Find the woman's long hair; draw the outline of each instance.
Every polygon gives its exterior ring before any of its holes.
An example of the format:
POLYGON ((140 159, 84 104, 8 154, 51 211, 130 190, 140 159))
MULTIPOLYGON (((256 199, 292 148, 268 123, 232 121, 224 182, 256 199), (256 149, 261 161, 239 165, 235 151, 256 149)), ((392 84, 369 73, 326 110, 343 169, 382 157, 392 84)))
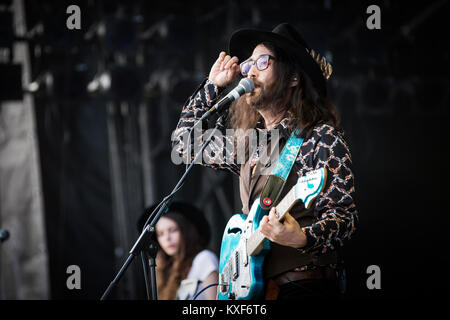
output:
POLYGON ((169 212, 164 215, 164 217, 169 218, 176 222, 180 230, 181 235, 179 247, 179 252, 174 256, 168 256, 161 248, 158 252, 157 259, 157 276, 158 298, 162 300, 172 300, 176 298, 176 294, 182 280, 186 278, 190 270, 194 258, 199 252, 205 248, 204 242, 201 238, 197 230, 193 224, 181 214, 176 212, 169 212))
MULTIPOLYGON (((311 80, 303 70, 297 61, 282 50, 270 43, 263 43, 275 56, 275 63, 273 64, 276 80, 268 93, 271 97, 271 106, 279 110, 287 113, 286 115, 291 120, 287 125, 293 129, 302 129, 301 137, 306 138, 312 134, 314 127, 320 124, 328 124, 339 130, 339 118, 335 107, 329 98, 319 95, 311 80), (298 78, 299 84, 293 87, 289 87, 295 74, 298 78)), ((245 130, 254 128, 262 118, 255 108, 247 104, 245 97, 242 97, 234 102, 230 109, 230 119, 232 128, 245 130)))

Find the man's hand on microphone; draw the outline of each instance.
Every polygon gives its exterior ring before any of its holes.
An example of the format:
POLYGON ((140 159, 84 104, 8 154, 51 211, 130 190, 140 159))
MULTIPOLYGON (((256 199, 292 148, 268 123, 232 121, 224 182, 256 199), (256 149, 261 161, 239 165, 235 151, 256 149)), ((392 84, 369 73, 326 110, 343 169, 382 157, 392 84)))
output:
POLYGON ((225 52, 221 52, 218 58, 213 65, 209 74, 208 79, 219 87, 225 87, 231 82, 235 79, 240 72, 240 68, 238 64, 238 58, 229 56, 225 52))

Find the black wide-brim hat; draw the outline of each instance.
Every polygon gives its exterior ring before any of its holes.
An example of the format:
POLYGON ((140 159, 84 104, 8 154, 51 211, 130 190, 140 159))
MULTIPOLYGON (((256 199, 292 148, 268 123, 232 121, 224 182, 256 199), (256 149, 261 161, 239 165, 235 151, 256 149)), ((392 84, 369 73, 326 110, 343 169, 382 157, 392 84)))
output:
MULTIPOLYGON (((184 218, 192 223, 197 230, 206 246, 209 243, 211 235, 210 227, 208 222, 202 211, 198 208, 190 203, 177 201, 179 202, 172 202, 169 207, 168 213, 176 213, 181 214, 184 218)), ((138 220, 137 225, 138 231, 142 232, 144 225, 150 215, 155 209, 157 206, 157 204, 147 208, 138 220)))
POLYGON ((238 57, 240 63, 244 61, 251 56, 254 49, 258 44, 265 42, 269 42, 282 49, 289 55, 294 55, 303 70, 310 78, 320 94, 326 96, 326 80, 322 71, 318 63, 311 54, 311 49, 297 30, 291 25, 287 23, 283 23, 276 26, 271 32, 254 29, 241 29, 233 33, 229 42, 229 49, 230 55, 238 57))

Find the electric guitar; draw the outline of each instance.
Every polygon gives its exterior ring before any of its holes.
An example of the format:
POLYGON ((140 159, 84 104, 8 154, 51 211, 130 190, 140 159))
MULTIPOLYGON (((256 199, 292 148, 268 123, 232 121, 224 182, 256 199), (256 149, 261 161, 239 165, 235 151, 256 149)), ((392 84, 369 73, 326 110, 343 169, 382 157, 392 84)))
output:
MULTIPOLYGON (((270 249, 270 241, 262 235, 258 229, 261 220, 263 216, 269 213, 269 210, 263 210, 260 206, 260 200, 258 197, 254 202, 248 215, 240 214, 236 214, 232 216, 227 224, 223 235, 221 248, 219 268, 219 286, 217 296, 218 300, 250 300, 263 298, 264 290, 263 271, 262 269, 264 260, 267 253, 270 249)), ((277 217, 281 222, 285 214, 299 201, 303 201, 305 209, 309 208, 314 200, 320 193, 324 187, 326 180, 326 168, 321 168, 310 172, 304 176, 299 178, 296 184, 279 203, 276 207, 277 217)))

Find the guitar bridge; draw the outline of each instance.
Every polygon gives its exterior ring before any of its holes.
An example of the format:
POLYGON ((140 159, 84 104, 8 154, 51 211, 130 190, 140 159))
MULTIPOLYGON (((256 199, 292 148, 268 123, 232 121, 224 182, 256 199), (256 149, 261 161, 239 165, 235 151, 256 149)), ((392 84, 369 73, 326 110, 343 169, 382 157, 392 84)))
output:
POLYGON ((229 288, 229 284, 225 281, 225 275, 222 273, 220 276, 219 286, 220 288, 221 293, 224 295, 228 292, 229 288))

